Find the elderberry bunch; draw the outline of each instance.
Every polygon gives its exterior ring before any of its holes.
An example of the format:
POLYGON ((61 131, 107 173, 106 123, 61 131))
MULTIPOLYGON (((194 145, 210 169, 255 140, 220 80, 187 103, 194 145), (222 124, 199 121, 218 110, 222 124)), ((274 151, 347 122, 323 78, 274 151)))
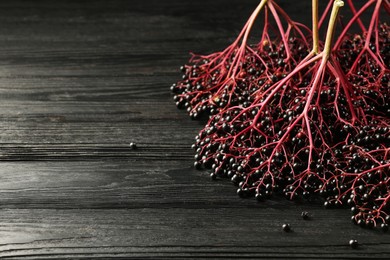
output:
MULTIPOLYGON (((186 108, 191 117, 196 118, 204 112, 211 114, 205 127, 196 137, 193 147, 196 151, 194 166, 198 169, 211 169, 211 178, 229 178, 238 187, 237 194, 242 197, 255 196, 260 202, 278 192, 289 199, 321 200, 326 207, 350 206, 355 224, 366 227, 380 226, 387 231, 390 219, 390 117, 389 26, 378 19, 380 7, 390 10, 387 2, 369 0, 358 12, 349 0, 355 16, 343 29, 337 42, 331 47, 338 10, 344 3, 340 0, 331 0, 332 8, 325 44, 319 42, 318 36, 314 36, 317 24, 313 22, 313 50, 309 51, 307 37, 286 37, 283 28, 279 28, 282 38, 275 41, 263 40, 258 45, 250 46, 245 43, 238 47, 237 41, 224 51, 206 56, 194 56, 188 65, 182 67, 183 79, 171 87, 177 106, 186 108), (375 4, 368 30, 360 20, 360 15, 368 10, 375 4), (362 33, 349 34, 349 30, 355 22, 360 26, 362 33)), ((274 2, 264 0, 271 11, 276 5, 279 13, 285 14, 274 2)), ((248 29, 255 16, 252 15, 244 30, 248 29)), ((289 25, 296 24, 287 18, 289 25)))

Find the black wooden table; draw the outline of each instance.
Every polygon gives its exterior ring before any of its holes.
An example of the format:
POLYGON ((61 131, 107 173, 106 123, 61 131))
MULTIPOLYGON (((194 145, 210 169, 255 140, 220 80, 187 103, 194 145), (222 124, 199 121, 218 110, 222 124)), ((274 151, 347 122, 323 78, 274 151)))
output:
MULTIPOLYGON (((390 236, 377 231, 359 228, 350 223, 350 213, 348 209, 326 210, 319 205, 291 202, 278 198, 259 204, 252 199, 239 199, 232 184, 227 181, 211 181, 207 173, 193 170, 193 152, 190 147, 198 130, 202 128, 202 122, 191 121, 185 113, 176 109, 168 87, 180 77, 178 69, 188 58, 188 51, 206 53, 221 49, 230 43, 256 4, 256 0, 211 1, 155 0, 121 1, 17 1, 0 1, 0 258, 40 259, 45 258, 180 258, 285 258, 308 259, 330 258, 345 259, 359 258, 390 259, 390 236), (361 245, 356 251, 347 245, 350 239, 357 239, 361 245), (308 210, 313 218, 305 222, 300 216, 302 210, 308 210), (281 230, 282 223, 290 223, 294 232, 286 233, 281 230), (131 150, 129 142, 136 142, 139 149, 131 150)), ((299 4, 284 4, 295 15, 310 19, 308 4, 299 4)))

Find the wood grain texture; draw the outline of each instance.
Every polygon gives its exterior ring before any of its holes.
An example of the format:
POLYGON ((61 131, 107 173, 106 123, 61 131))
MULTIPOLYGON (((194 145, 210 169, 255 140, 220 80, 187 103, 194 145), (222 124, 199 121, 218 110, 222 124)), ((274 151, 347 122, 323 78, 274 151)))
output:
MULTIPOLYGON (((177 68, 187 60, 189 51, 206 53, 223 48, 234 38, 257 1, 224 0, 204 1, 159 0, 113 1, 54 1, 44 0, 32 1, 0 1, 0 259, 223 259, 370 259, 390 259, 390 236, 377 231, 358 228, 350 223, 348 209, 326 210, 317 204, 295 203, 278 198, 259 204, 252 199, 239 199, 235 193, 235 187, 226 180, 210 181, 207 173, 192 169, 193 152, 190 148, 194 137, 204 123, 190 120, 184 112, 175 109, 168 87, 180 77, 177 68), (358 250, 351 249, 348 244, 349 239, 357 239, 362 244, 358 250), (312 217, 310 221, 301 220, 300 214, 303 209, 309 211, 312 217), (285 233, 280 229, 283 223, 291 223, 293 232, 285 233), (129 142, 137 142, 138 149, 130 150, 129 142)), ((294 16, 309 20, 307 13, 309 0, 292 5, 281 2, 294 16)))

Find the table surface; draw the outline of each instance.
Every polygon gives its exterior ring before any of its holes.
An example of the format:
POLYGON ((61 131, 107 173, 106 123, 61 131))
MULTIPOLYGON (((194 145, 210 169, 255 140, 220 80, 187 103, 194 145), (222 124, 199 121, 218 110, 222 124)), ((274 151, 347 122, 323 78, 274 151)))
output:
MULTIPOLYGON (((279 197, 260 204, 251 199, 239 199, 232 184, 228 180, 211 181, 207 172, 193 170, 193 152, 190 147, 203 122, 193 121, 182 111, 176 109, 168 87, 181 76, 177 68, 189 59, 188 51, 206 53, 221 49, 232 41, 258 1, 190 0, 86 1, 0 1, 0 259, 95 258, 152 259, 234 258, 357 259, 390 259, 390 235, 357 227, 350 222, 349 209, 326 210, 320 205, 292 202, 279 197), (348 246, 349 239, 357 239, 361 245, 356 251, 348 246), (300 216, 302 210, 309 211, 312 217, 309 221, 302 220, 300 216), (283 223, 290 223, 294 232, 284 233, 281 228, 283 223), (130 150, 129 142, 137 142, 138 149, 130 150)), ((307 3, 284 6, 293 14, 304 19, 310 19, 307 3)))

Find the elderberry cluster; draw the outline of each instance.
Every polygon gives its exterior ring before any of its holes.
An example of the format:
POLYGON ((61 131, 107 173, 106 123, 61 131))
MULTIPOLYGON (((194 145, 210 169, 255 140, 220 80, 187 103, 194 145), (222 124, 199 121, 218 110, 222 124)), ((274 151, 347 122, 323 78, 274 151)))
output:
POLYGON ((370 228, 378 225, 386 232, 390 223, 390 74, 388 67, 390 59, 390 27, 383 23, 378 26, 375 40, 368 33, 345 35, 339 47, 327 56, 309 52, 306 39, 290 37, 287 46, 280 40, 274 42, 264 41, 254 46, 232 46, 224 51, 206 56, 194 55, 189 64, 181 67, 183 79, 171 87, 178 108, 185 108, 192 118, 197 118, 202 114, 209 114, 208 122, 195 138, 195 169, 209 169, 211 178, 229 178, 237 187, 237 194, 241 197, 255 197, 259 202, 270 198, 275 194, 280 194, 288 199, 306 199, 310 201, 320 201, 328 208, 347 206, 351 208, 353 223, 370 228), (287 60, 286 48, 291 56, 287 60))

